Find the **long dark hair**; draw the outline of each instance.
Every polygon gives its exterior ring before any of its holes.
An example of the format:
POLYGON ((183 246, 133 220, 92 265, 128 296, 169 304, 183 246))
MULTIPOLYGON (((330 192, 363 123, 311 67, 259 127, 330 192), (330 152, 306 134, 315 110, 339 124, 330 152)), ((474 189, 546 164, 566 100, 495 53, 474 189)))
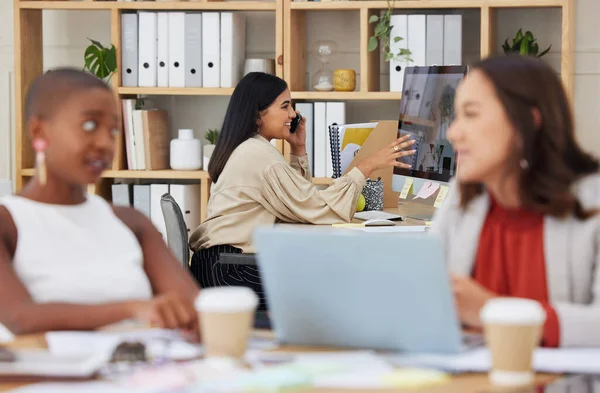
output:
POLYGON ((237 85, 230 99, 220 134, 208 166, 208 171, 212 181, 216 183, 233 151, 242 143, 256 134, 258 130, 257 122, 260 117, 260 112, 268 108, 278 96, 282 94, 288 87, 286 82, 277 76, 261 72, 251 72, 244 76, 237 85))
MULTIPOLYGON (((571 213, 580 218, 586 218, 595 212, 585 212, 571 189, 573 182, 585 175, 598 172, 599 164, 596 159, 582 150, 575 138, 572 112, 563 85, 553 69, 542 60, 531 56, 510 55, 486 58, 471 68, 482 71, 492 83, 510 121, 522 140, 522 149, 516 149, 511 161, 516 165, 524 158, 528 164, 521 172, 519 187, 520 197, 523 207, 557 217, 563 217, 571 213), (539 111, 541 124, 537 124, 532 109, 539 111)), ((461 184, 461 206, 466 206, 472 199, 483 191, 482 184, 461 184)))

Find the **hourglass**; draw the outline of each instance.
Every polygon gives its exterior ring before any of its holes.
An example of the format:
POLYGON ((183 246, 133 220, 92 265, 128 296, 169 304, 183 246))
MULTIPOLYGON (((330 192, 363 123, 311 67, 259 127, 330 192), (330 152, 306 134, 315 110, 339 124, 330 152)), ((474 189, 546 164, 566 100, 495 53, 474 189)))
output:
POLYGON ((315 91, 333 91, 334 87, 333 80, 333 71, 328 68, 328 64, 330 63, 331 59, 337 52, 337 44, 333 41, 324 40, 320 41, 317 41, 314 49, 317 56, 322 65, 320 69, 312 76, 312 86, 315 91))

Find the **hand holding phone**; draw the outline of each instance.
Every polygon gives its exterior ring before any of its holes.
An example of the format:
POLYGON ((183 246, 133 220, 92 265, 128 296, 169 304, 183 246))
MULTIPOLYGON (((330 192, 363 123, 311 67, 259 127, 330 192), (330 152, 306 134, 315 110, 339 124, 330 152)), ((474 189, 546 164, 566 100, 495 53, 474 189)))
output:
POLYGON ((302 115, 299 113, 297 113, 295 118, 292 119, 290 129, 290 133, 294 133, 296 130, 302 119, 302 115))

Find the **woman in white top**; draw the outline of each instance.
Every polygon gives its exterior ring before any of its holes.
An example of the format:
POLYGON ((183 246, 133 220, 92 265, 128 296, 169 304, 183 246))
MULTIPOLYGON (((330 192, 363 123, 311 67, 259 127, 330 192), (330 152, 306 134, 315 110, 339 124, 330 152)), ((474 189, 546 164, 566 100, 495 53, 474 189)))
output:
POLYGON ((192 303, 199 291, 198 286, 170 251, 153 225, 143 214, 131 208, 112 206, 98 196, 85 194, 87 185, 96 183, 105 169, 111 164, 119 131, 119 110, 111 89, 104 82, 89 74, 73 69, 56 69, 37 78, 28 93, 26 104, 27 128, 36 153, 37 172, 19 194, 0 199, 0 323, 16 334, 66 329, 87 330, 129 319, 137 319, 167 328, 197 329, 197 318, 192 303))
MULTIPOLYGON (((306 119, 302 119, 295 133, 290 132, 291 122, 297 115, 292 105, 290 92, 285 81, 273 75, 257 72, 248 74, 240 81, 232 95, 225 117, 220 136, 210 161, 208 171, 213 182, 206 219, 191 236, 190 245, 194 253, 191 266, 192 272, 203 287, 218 285, 248 285, 261 295, 262 290, 257 270, 251 266, 225 266, 219 263, 220 253, 253 253, 252 233, 255 228, 262 225, 271 225, 277 222, 323 224, 349 222, 355 213, 357 202, 368 177, 376 170, 391 166, 408 167, 397 158, 414 154, 414 150, 406 150, 415 142, 404 138, 397 139, 377 153, 365 159, 347 174, 333 181, 327 189, 320 190, 312 184, 305 143, 306 135, 305 127, 306 119), (278 150, 269 142, 274 139, 285 139, 291 146, 291 159, 289 164, 278 150)), ((266 307, 263 299, 259 308, 266 307)))

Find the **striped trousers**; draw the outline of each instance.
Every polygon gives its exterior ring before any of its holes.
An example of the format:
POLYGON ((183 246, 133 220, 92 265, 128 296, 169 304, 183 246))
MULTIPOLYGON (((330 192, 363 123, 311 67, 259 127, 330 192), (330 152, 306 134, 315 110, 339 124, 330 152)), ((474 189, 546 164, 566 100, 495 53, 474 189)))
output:
POLYGON ((218 245, 207 249, 202 249, 195 252, 192 257, 190 268, 192 274, 202 288, 221 286, 243 286, 252 289, 257 295, 259 299, 258 310, 263 311, 267 309, 266 300, 257 266, 240 265, 234 264, 220 264, 219 259, 221 253, 242 253, 241 249, 228 245, 218 245))

